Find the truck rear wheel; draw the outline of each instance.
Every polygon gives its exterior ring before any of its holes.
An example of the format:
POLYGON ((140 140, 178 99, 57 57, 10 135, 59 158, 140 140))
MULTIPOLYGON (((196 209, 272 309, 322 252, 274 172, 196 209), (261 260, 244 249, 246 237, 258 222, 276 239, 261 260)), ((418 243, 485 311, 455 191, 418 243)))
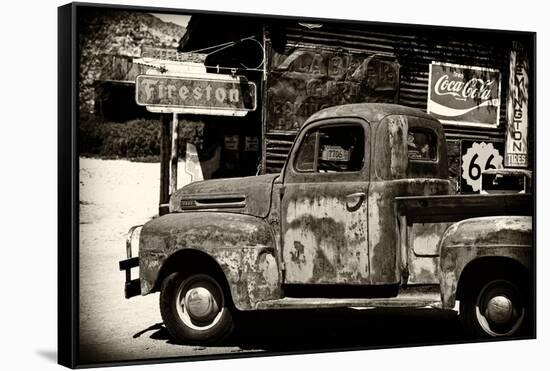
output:
POLYGON ((503 337, 519 335, 525 330, 527 321, 528 311, 528 301, 526 296, 526 292, 519 283, 514 280, 505 277, 501 278, 483 280, 481 284, 474 285, 460 302, 460 316, 463 326, 470 335, 478 337, 503 337))
POLYGON ((194 274, 186 276, 177 272, 171 274, 163 281, 160 294, 160 310, 165 325, 168 331, 177 342, 199 344, 214 344, 224 339, 233 329, 233 321, 227 298, 221 285, 216 279, 209 275, 203 274, 194 274))

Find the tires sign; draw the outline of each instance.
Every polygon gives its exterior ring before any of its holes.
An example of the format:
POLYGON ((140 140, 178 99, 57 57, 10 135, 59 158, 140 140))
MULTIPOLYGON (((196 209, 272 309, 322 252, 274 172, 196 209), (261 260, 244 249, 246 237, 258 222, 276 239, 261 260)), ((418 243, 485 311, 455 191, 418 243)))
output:
POLYGON ((510 54, 510 69, 509 84, 507 104, 507 120, 506 143, 506 166, 513 167, 528 167, 528 88, 529 84, 528 71, 529 66, 527 57, 524 52, 512 50, 510 54))
POLYGON ((481 174, 486 170, 503 168, 503 143, 497 142, 480 142, 462 141, 461 189, 462 193, 475 192, 479 192, 481 188, 481 174))

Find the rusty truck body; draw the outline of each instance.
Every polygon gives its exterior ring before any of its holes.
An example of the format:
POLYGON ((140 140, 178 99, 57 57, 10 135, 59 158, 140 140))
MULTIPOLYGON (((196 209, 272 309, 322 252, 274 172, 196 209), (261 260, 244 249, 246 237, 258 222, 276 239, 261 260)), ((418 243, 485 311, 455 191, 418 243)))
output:
POLYGON ((352 104, 325 109, 311 116, 298 133, 281 173, 241 178, 208 180, 187 185, 171 195, 170 212, 130 231, 127 246, 127 259, 120 262, 120 269, 126 271, 126 297, 160 292, 160 310, 167 329, 180 342, 213 343, 225 337, 233 329, 235 315, 243 311, 271 309, 332 307, 432 307, 450 311, 460 302, 459 315, 468 330, 480 336, 512 336, 520 334, 528 325, 531 312, 533 279, 532 194, 453 195, 449 179, 445 135, 440 121, 418 110, 391 104, 352 104), (132 279, 130 270, 139 266, 139 278, 132 279))

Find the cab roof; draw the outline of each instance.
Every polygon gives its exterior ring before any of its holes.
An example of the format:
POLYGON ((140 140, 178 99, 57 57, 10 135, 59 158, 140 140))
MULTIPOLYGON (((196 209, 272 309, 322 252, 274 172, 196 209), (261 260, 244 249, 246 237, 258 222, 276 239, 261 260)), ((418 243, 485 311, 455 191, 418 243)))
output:
POLYGON ((320 111, 311 116, 304 124, 321 119, 344 117, 352 117, 365 119, 369 122, 378 122, 388 115, 402 115, 413 116, 432 120, 436 120, 435 118, 420 110, 396 104, 378 103, 358 103, 356 104, 349 104, 330 107, 320 111))

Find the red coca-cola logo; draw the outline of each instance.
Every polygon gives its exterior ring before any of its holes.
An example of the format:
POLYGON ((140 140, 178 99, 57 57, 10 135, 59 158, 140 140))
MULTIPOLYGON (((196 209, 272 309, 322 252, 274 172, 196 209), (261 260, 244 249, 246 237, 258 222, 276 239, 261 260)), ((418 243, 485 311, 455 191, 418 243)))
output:
POLYGON ((491 95, 495 81, 496 80, 486 80, 479 78, 472 78, 465 82, 461 74, 455 74, 458 78, 449 76, 449 74, 444 74, 437 80, 434 86, 434 93, 440 96, 449 95, 453 96, 457 99, 466 100, 466 99, 487 100, 491 99, 491 95))

